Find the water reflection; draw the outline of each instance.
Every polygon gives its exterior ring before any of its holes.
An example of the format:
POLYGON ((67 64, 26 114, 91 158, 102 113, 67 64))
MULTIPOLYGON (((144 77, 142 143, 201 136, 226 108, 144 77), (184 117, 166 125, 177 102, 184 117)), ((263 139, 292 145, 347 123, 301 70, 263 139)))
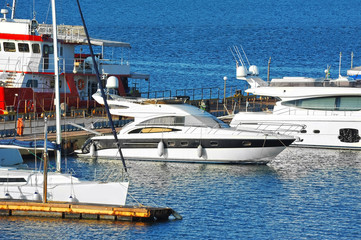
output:
POLYGON ((145 227, 153 225, 152 223, 142 222, 116 221, 105 220, 75 219, 67 219, 29 216, 0 216, 1 228, 2 230, 6 231, 6 237, 16 239, 16 236, 21 235, 23 239, 49 239, 50 236, 55 239, 68 239, 72 237, 79 239, 80 235, 82 239, 103 239, 108 237, 113 238, 117 236, 126 236, 128 231, 131 229, 137 231, 146 231, 145 227))
POLYGON ((293 179, 306 176, 315 171, 324 171, 354 169, 359 172, 361 172, 361 151, 343 150, 322 149, 300 148, 288 148, 288 149, 275 158, 268 166, 272 169, 282 178, 289 179, 293 179))
MULTIPOLYGON (((355 169, 356 171, 361 172, 361 152, 348 150, 313 149, 309 148, 288 148, 267 165, 239 165, 217 164, 198 164, 182 163, 160 162, 136 161, 127 161, 127 166, 130 178, 132 183, 144 185, 144 187, 159 188, 167 188, 175 181, 181 181, 185 184, 196 179, 200 181, 205 177, 209 180, 217 179, 221 178, 226 179, 230 177, 247 177, 267 175, 276 175, 282 179, 294 179, 306 176, 314 171, 327 170, 355 169)), ((67 158, 67 167, 72 169, 77 173, 74 175, 80 178, 89 180, 98 179, 106 173, 111 173, 108 177, 109 181, 120 179, 123 173, 123 167, 121 161, 117 160, 91 159, 85 159, 67 158)), ((33 161, 29 159, 26 163, 31 166, 33 161)))

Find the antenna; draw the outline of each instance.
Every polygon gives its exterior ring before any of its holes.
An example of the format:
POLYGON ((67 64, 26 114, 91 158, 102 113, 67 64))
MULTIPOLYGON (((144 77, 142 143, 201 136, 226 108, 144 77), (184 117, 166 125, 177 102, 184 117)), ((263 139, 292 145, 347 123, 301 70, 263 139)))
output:
POLYGON ((243 67, 244 66, 245 68, 245 64, 241 54, 237 46, 234 46, 234 49, 243 67))
POLYGON ((229 47, 231 54, 232 52, 233 57, 236 62, 236 63, 238 67, 239 63, 231 47, 229 47))
POLYGON ((341 64, 342 52, 340 52, 339 65, 339 77, 341 77, 341 64))
POLYGON ((247 61, 249 66, 250 66, 250 63, 244 50, 241 44, 240 46, 247 61))

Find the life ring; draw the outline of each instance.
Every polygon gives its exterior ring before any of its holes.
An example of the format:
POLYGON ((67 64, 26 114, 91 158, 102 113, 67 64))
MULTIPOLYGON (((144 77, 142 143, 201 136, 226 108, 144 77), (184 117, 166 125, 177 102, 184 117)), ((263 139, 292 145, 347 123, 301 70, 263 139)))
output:
POLYGON ((83 79, 79 79, 77 83, 78 89, 80 90, 84 89, 85 85, 85 83, 83 79))
POLYGON ((34 105, 32 101, 33 100, 29 100, 27 103, 27 112, 33 112, 34 110, 34 105))

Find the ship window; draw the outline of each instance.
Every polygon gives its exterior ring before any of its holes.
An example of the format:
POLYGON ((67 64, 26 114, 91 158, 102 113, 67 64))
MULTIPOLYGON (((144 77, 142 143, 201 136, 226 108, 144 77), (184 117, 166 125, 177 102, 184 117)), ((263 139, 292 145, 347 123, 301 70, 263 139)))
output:
POLYGON ((9 182, 25 182, 27 181, 23 178, 0 178, 0 182, 4 182, 2 183, 9 182))
POLYGON ((140 128, 141 129, 136 129, 129 132, 128 134, 140 133, 142 129, 140 128))
POLYGON ((38 80, 33 79, 29 79, 26 84, 26 88, 27 87, 37 88, 38 86, 38 80))
POLYGON ((5 42, 3 43, 4 49, 4 51, 7 52, 16 52, 15 43, 13 42, 5 42))
POLYGON ((25 43, 18 43, 18 46, 19 52, 29 52, 30 51, 29 46, 29 44, 25 43))
POLYGON ((54 53, 53 48, 53 47, 54 46, 45 44, 43 47, 43 51, 45 55, 53 54, 54 53))
POLYGON ((218 142, 216 141, 210 141, 210 145, 213 146, 218 146, 218 142))
POLYGON ((143 128, 141 131, 141 133, 154 133, 165 132, 169 132, 173 131, 173 129, 167 128, 143 128))
POLYGON ((359 111, 361 108, 361 97, 355 96, 351 96, 349 97, 339 97, 336 102, 336 110, 343 111, 359 111))
POLYGON ((175 146, 175 142, 174 141, 170 141, 170 143, 169 141, 167 145, 173 147, 175 146))
POLYGON ((314 130, 313 132, 317 134, 320 133, 320 130, 314 130))
POLYGON ((331 97, 315 98, 295 100, 283 102, 282 105, 292 107, 296 107, 305 109, 316 110, 323 110, 328 111, 326 110, 335 111, 357 111, 361 110, 361 97, 357 96, 346 96, 342 97, 331 97))
POLYGON ((166 128, 149 127, 147 128, 141 128, 130 131, 129 134, 140 133, 154 133, 167 132, 182 131, 178 129, 166 128))
POLYGON ((242 141, 242 145, 244 146, 248 146, 247 147, 252 145, 253 144, 249 141, 242 141))
POLYGON ((301 130, 300 133, 307 133, 307 130, 301 130))
POLYGON ((49 48, 49 54, 53 54, 54 53, 54 49, 52 45, 50 45, 49 48))
POLYGON ((188 141, 182 141, 180 142, 181 146, 184 146, 182 147, 187 146, 188 146, 188 141))
POLYGON ((141 122, 142 125, 164 125, 175 126, 175 125, 179 126, 183 126, 184 124, 184 117, 172 116, 168 117, 160 117, 151 119, 141 122))
POLYGON ((43 47, 43 51, 44 55, 48 55, 49 53, 49 45, 46 45, 46 43, 43 47))
POLYGON ((32 44, 32 49, 33 53, 40 53, 40 45, 38 44, 32 44))

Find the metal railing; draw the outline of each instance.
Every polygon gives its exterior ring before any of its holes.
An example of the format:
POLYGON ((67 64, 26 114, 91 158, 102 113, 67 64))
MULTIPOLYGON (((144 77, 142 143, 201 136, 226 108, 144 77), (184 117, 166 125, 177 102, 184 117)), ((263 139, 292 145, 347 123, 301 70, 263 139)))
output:
MULTIPOLYGON (((209 87, 205 88, 199 88, 168 90, 153 91, 145 92, 141 92, 141 97, 148 98, 167 98, 165 99, 174 98, 186 98, 191 101, 196 100, 208 100, 212 99, 223 100, 224 96, 224 88, 214 87, 209 87)), ((227 97, 236 95, 240 91, 244 92, 245 89, 239 89, 239 87, 234 86, 230 86, 226 88, 227 97)))

